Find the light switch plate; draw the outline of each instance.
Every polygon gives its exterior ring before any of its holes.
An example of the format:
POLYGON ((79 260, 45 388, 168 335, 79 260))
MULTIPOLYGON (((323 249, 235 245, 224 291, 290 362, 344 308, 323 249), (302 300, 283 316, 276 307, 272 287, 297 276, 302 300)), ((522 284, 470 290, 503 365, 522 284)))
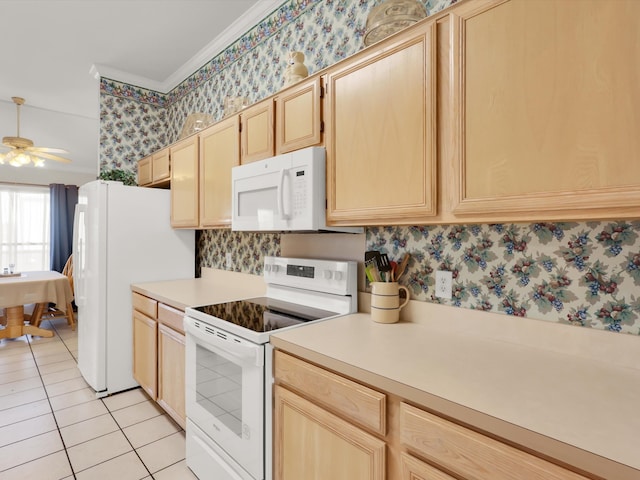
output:
POLYGON ((228 252, 227 252, 225 256, 225 266, 228 270, 229 269, 233 268, 233 263, 232 254, 228 252))
POLYGON ((436 271, 436 278, 435 293, 436 297, 448 299, 452 299, 452 272, 448 271, 436 271))

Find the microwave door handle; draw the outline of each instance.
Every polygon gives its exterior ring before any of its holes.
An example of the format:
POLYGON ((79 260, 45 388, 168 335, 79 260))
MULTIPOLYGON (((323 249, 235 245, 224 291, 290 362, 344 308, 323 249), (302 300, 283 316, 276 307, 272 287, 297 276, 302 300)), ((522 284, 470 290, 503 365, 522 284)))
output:
POLYGON ((281 219, 286 220, 290 219, 290 215, 285 212, 284 186, 284 182, 286 173, 286 169, 281 169, 280 174, 280 178, 278 190, 278 209, 280 212, 281 219))

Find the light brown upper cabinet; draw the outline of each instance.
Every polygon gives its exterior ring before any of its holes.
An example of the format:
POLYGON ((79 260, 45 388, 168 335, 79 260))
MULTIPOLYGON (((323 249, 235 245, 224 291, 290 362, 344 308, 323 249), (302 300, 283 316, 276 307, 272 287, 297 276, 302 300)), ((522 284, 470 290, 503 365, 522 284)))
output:
POLYGON ((170 163, 169 148, 164 148, 142 159, 137 162, 138 174, 137 183, 141 186, 168 186, 170 181, 170 163))
POLYGON ((435 22, 426 22, 399 35, 395 36, 357 54, 328 72, 326 77, 325 108, 325 143, 327 150, 327 221, 333 225, 392 225, 424 223, 437 213, 436 196, 436 89, 435 22))
POLYGON ((228 226, 231 222, 232 196, 231 168, 240 164, 240 115, 234 115, 207 128, 199 133, 200 151, 200 227, 205 228, 228 226))
POLYGON ((274 155, 274 103, 272 97, 264 101, 256 104, 242 111, 240 115, 241 129, 241 163, 244 164, 268 158, 274 155))
POLYGON ((137 163, 137 182, 139 186, 144 186, 148 185, 152 183, 152 155, 140 159, 137 163))
POLYGON ((603 2, 598 0, 566 1, 495 0, 465 3, 449 14, 452 75, 443 95, 452 97, 451 134, 445 141, 450 143, 456 171, 453 176, 453 212, 458 219, 535 220, 637 217, 640 205, 640 125, 638 80, 640 76, 640 2, 633 0, 603 2))
POLYGON ((282 91, 275 96, 276 110, 276 123, 275 127, 276 139, 276 155, 307 147, 320 144, 322 140, 321 87, 321 78, 317 76, 302 81, 282 91))
POLYGON ((175 228, 197 228, 199 223, 199 176, 198 136, 191 136, 172 145, 169 150, 172 165, 171 174, 171 225, 175 228))

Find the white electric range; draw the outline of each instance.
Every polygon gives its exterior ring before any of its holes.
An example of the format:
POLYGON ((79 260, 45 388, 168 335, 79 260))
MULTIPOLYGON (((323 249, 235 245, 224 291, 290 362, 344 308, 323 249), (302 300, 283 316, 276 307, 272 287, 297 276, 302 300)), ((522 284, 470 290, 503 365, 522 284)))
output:
POLYGON ((270 334, 357 311, 357 262, 272 257, 265 257, 264 276, 266 287, 266 296, 186 309, 184 322, 186 337, 187 465, 200 479, 231 480, 272 480, 272 404, 272 349, 268 342, 270 334))

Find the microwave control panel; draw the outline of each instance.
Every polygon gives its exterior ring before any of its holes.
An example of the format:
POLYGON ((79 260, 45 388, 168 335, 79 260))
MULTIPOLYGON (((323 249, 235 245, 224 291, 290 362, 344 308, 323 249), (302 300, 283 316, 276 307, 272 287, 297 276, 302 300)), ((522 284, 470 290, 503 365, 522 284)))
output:
POLYGON ((308 189, 307 180, 308 176, 306 171, 304 169, 292 170, 292 215, 294 218, 303 216, 308 208, 308 202, 309 200, 307 194, 308 189))

